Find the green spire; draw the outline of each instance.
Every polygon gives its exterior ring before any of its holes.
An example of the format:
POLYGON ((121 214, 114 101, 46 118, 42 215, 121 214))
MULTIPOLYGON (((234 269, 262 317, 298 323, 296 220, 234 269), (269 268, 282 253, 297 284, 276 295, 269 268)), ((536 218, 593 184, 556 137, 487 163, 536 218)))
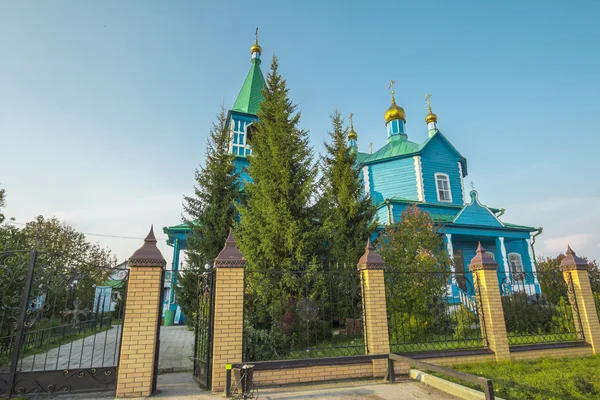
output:
POLYGON ((259 109, 259 105, 264 99, 262 92, 265 85, 265 80, 260 67, 260 58, 256 57, 251 59, 251 67, 233 107, 232 110, 249 114, 256 115, 259 109))

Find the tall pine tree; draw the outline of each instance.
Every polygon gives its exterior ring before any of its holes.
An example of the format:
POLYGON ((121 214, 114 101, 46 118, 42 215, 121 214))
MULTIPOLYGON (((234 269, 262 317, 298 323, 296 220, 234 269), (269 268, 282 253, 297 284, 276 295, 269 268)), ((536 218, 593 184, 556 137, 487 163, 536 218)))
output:
POLYGON ((2 223, 3 222, 5 218, 1 211, 1 208, 5 206, 5 200, 6 194, 5 189, 0 189, 0 223, 2 223))
POLYGON ((239 199, 239 186, 237 182, 238 176, 232 163, 234 156, 228 153, 229 137, 229 130, 227 125, 228 115, 223 105, 214 122, 207 141, 205 164, 195 171, 194 196, 184 196, 184 220, 191 228, 191 233, 188 238, 187 258, 189 266, 181 280, 181 287, 178 294, 178 301, 185 313, 195 309, 196 287, 199 275, 204 269, 204 265, 213 261, 223 247, 229 231, 233 227, 236 213, 235 204, 239 199))
POLYGON ((263 93, 264 98, 258 113, 259 121, 251 142, 253 155, 249 159, 249 174, 254 181, 246 186, 247 201, 238 208, 241 220, 237 230, 237 238, 242 252, 248 260, 248 267, 252 268, 260 264, 283 267, 288 269, 295 268, 297 264, 309 261, 314 254, 317 227, 314 207, 311 203, 317 171, 313 158, 312 149, 309 145, 308 133, 298 127, 300 114, 290 99, 286 82, 278 72, 278 59, 274 56, 263 93))
POLYGON ((331 116, 332 128, 330 134, 330 143, 325 143, 326 153, 321 159, 321 165, 323 174, 321 180, 321 197, 319 201, 319 213, 322 224, 323 243, 325 243, 325 256, 332 261, 348 265, 354 268, 364 250, 365 243, 376 227, 374 217, 376 210, 371 200, 364 192, 359 170, 356 165, 357 153, 349 147, 347 139, 348 130, 344 128, 344 122, 339 111, 335 110, 331 116))

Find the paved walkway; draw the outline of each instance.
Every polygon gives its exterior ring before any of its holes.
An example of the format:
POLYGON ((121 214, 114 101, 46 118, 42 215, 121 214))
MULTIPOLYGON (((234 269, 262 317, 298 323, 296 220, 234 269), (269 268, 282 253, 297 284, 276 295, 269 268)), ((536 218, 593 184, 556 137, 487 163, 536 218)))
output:
MULTIPOLYGON (((458 398, 437 390, 419 382, 408 380, 397 380, 396 384, 388 384, 378 380, 366 381, 362 380, 313 385, 312 384, 260 389, 253 399, 267 400, 278 400, 282 399, 295 400, 358 400, 362 399, 371 400, 457 400, 458 398)), ((158 391, 152 398, 158 398, 168 400, 210 400, 223 399, 222 394, 212 394, 200 389, 190 373, 172 373, 159 375, 157 387, 158 391)), ((113 397, 107 393, 95 394, 84 394, 62 395, 53 397, 54 400, 106 400, 113 397)), ((49 397, 33 397, 33 400, 43 400, 49 397)))
MULTIPOLYGON (((259 399, 270 400, 286 399, 291 400, 357 400, 361 399, 374 400, 454 400, 458 398, 416 381, 408 380, 398 380, 396 384, 387 384, 379 380, 369 381, 361 380, 322 384, 301 385, 259 389, 257 393, 259 399)), ((157 387, 160 392, 155 396, 164 399, 193 400, 223 399, 222 395, 211 394, 200 389, 190 374, 184 373, 160 374, 157 387)))
POLYGON ((111 329, 80 339, 67 343, 43 353, 30 356, 23 358, 19 366, 21 371, 52 370, 61 370, 79 368, 106 367, 115 365, 115 360, 118 356, 119 347, 122 325, 114 325, 111 329))
POLYGON ((159 369, 159 373, 170 372, 175 372, 192 371, 193 369, 194 333, 193 330, 189 330, 187 326, 172 326, 168 327, 162 326, 160 334, 159 369))
MULTIPOLYGON (((80 339, 67 343, 43 353, 25 357, 20 364, 20 371, 59 370, 82 368, 115 366, 115 359, 118 355, 122 325, 115 325, 111 329, 80 339)), ((161 343, 159 355, 159 372, 176 372, 191 371, 193 367, 192 357, 193 351, 194 332, 190 330, 185 326, 172 326, 170 327, 161 327, 161 343)))

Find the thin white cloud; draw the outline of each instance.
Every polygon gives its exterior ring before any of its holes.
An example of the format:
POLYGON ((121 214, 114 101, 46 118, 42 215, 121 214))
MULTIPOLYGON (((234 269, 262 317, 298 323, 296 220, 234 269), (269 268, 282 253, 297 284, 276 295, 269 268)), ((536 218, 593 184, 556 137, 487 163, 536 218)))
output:
POLYGON ((600 235, 590 234, 573 234, 565 236, 548 239, 543 241, 544 245, 543 251, 546 253, 565 253, 567 246, 571 246, 577 253, 584 249, 592 247, 597 243, 600 238, 600 235))

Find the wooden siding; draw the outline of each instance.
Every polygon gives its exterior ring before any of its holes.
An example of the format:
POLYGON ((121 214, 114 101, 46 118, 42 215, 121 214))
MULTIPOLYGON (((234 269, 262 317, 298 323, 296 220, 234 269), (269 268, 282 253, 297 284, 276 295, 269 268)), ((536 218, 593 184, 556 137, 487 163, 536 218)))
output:
POLYGON ((236 157, 233 162, 234 165, 236 169, 236 173, 239 174, 238 183, 239 181, 242 185, 246 183, 251 182, 253 181, 251 177, 249 175, 247 171, 247 169, 249 165, 247 158, 240 157, 236 157))
MULTIPOLYGON (((439 203, 436 189, 435 178, 435 173, 444 173, 449 176, 452 195, 452 204, 463 205, 463 198, 461 180, 461 174, 458 167, 459 155, 442 139, 436 136, 424 148, 421 155, 421 162, 423 174, 424 190, 425 198, 428 203, 439 203)), ((440 204, 449 204, 443 202, 440 204)))
MULTIPOLYGON (((377 216, 378 224, 383 225, 387 225, 388 223, 388 209, 385 205, 383 206, 377 210, 377 216)), ((398 222, 398 220, 395 221, 398 222)))
POLYGON ((491 211, 478 203, 476 197, 472 197, 472 203, 466 206, 462 212, 453 223, 457 224, 472 225, 496 227, 504 227, 502 225, 491 211))
POLYGON ((416 177, 413 157, 408 157, 369 165, 369 184, 371 197, 376 205, 385 201, 386 198, 399 197, 417 201, 418 197, 416 183, 416 177))

